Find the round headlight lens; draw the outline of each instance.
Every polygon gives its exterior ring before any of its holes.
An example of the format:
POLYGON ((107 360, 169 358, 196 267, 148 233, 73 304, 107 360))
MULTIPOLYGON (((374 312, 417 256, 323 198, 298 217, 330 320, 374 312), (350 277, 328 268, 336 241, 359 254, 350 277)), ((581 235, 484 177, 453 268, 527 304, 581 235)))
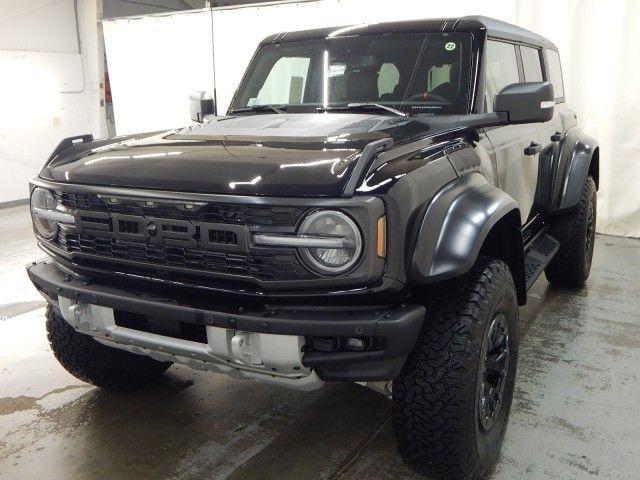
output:
POLYGON ((336 237, 344 240, 344 246, 340 248, 307 248, 301 249, 302 256, 311 267, 322 274, 338 274, 346 271, 356 263, 362 250, 362 238, 356 223, 346 215, 337 211, 317 211, 308 216, 301 225, 299 233, 302 235, 324 237, 336 237))
POLYGON ((42 216, 41 213, 48 210, 52 211, 56 209, 56 203, 55 198, 52 192, 43 188, 37 187, 33 192, 31 196, 31 210, 33 222, 38 232, 45 238, 50 239, 54 238, 58 230, 58 223, 54 220, 49 219, 42 216))

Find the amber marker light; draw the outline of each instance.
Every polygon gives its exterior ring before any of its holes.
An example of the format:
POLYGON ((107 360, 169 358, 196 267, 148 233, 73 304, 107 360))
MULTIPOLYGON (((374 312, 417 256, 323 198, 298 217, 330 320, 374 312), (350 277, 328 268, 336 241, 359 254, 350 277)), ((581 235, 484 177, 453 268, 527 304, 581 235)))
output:
POLYGON ((385 257, 386 247, 386 218, 387 217, 383 216, 378 219, 377 224, 377 256, 383 258, 385 257))

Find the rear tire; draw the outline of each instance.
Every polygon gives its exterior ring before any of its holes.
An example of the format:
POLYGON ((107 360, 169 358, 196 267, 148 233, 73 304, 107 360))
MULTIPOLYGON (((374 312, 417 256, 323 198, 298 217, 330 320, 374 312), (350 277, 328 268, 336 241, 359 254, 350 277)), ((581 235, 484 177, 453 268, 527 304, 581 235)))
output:
POLYGON ((51 306, 47 306, 46 315, 46 326, 49 340, 53 353, 61 365, 70 373, 79 379, 105 389, 115 391, 128 391, 149 383, 158 378, 168 369, 171 363, 167 362, 160 362, 148 357, 105 346, 87 335, 77 332, 59 315, 55 313, 51 306))
POLYGON ((430 289, 424 301, 427 311, 421 335, 403 370, 393 385, 393 422, 399 450, 404 461, 418 472, 434 479, 474 480, 481 478, 489 472, 497 460, 506 428, 512 400, 518 353, 518 303, 512 276, 505 262, 485 257, 479 259, 473 269, 463 276, 430 289))
POLYGON ((552 284, 578 288, 584 286, 590 272, 594 248, 597 204, 596 187, 592 177, 587 177, 581 195, 580 201, 574 210, 569 213, 553 219, 550 231, 551 235, 559 241, 560 245, 558 251, 545 270, 547 280, 552 284))

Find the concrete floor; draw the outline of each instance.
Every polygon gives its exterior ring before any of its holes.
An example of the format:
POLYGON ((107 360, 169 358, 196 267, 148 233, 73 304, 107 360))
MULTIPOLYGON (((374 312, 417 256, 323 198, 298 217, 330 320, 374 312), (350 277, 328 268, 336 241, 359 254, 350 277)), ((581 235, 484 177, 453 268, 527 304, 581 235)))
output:
MULTIPOLYGON (((23 265, 40 256, 33 243, 27 207, 0 210, 0 341, 0 479, 9 479, 315 479, 419 479, 403 465, 395 449, 391 427, 389 402, 377 393, 356 385, 330 385, 318 392, 303 393, 267 387, 173 366, 159 384, 125 395, 111 394, 79 382, 59 366, 49 349, 45 334, 42 301, 25 276, 23 265)), ((640 461, 640 241, 598 235, 592 275, 585 290, 574 292, 553 289, 541 278, 530 292, 528 305, 521 310, 521 352, 515 401, 501 459, 493 479, 638 479, 640 461)))

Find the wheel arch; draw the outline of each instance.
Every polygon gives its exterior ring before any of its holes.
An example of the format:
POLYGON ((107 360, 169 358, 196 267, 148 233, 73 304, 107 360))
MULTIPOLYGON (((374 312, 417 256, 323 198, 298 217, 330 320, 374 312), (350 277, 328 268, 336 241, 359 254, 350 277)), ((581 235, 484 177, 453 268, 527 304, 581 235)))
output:
POLYGON ((484 241, 479 253, 504 261, 509 267, 512 274, 517 293, 518 303, 523 306, 526 302, 526 279, 524 265, 524 251, 523 240, 520 225, 520 215, 518 210, 512 210, 504 216, 492 227, 484 241))
POLYGON ((524 256, 522 236, 520 226, 520 212, 516 201, 503 191, 492 185, 479 173, 473 173, 458 178, 442 189, 432 200, 419 224, 410 267, 410 278, 413 284, 418 285, 430 284, 462 275, 471 269, 482 252, 504 261, 511 269, 518 296, 519 303, 523 304, 526 300, 526 285, 524 277, 524 256))
POLYGON ((600 149, 598 145, 594 150, 591 159, 589 169, 589 174, 594 180, 596 187, 596 191, 599 190, 599 157, 600 149))

